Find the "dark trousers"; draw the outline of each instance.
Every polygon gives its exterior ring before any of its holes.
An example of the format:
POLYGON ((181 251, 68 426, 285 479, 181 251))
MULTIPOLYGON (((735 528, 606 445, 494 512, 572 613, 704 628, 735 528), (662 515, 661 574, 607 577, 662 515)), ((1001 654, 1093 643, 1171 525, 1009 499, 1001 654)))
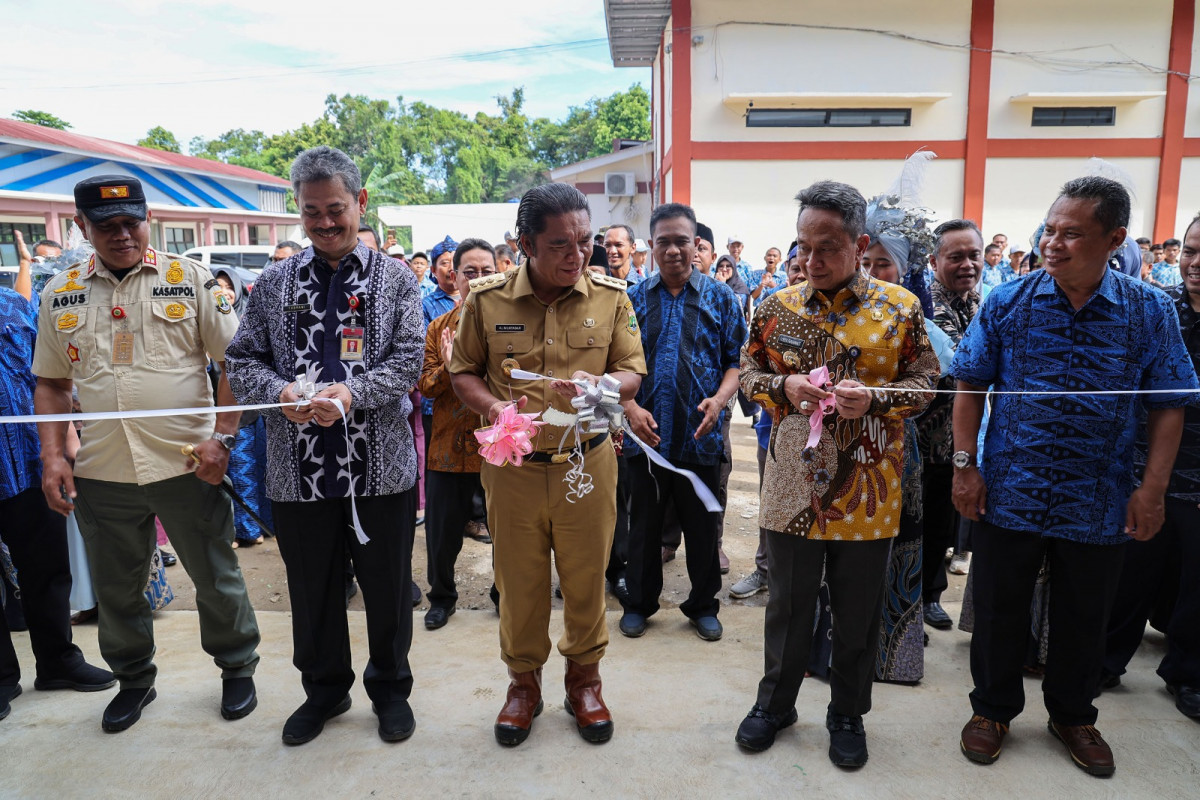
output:
MULTIPOLYGON (((50 510, 39 487, 29 489, 10 498, 0 500, 0 537, 8 547, 18 575, 19 586, 38 678, 53 679, 66 675, 83 662, 82 652, 72 642, 69 599, 72 584, 66 537, 65 518, 50 510)), ((0 687, 19 684, 21 673, 6 617, 0 613, 0 687)), ((17 599, 10 594, 8 602, 17 603, 17 599)))
MULTIPOLYGON (((728 481, 732 471, 732 449, 730 433, 731 415, 728 410, 723 415, 720 430, 723 442, 723 459, 720 465, 719 479, 714 493, 722 508, 727 508, 728 481)), ((662 532, 662 546, 675 550, 679 547, 682 541, 682 527, 681 522, 673 507, 667 511, 662 532)), ((723 544, 724 518, 722 514, 718 524, 718 548, 723 544)))
POLYGON ((926 460, 924 464, 923 507, 924 521, 922 555, 923 600, 926 604, 940 602, 941 593, 948 587, 947 566, 945 560, 945 551, 956 543, 959 525, 959 516, 953 505, 952 498, 953 465, 933 464, 926 460))
POLYGON ((829 709, 838 714, 857 717, 870 711, 872 683, 879 646, 879 632, 891 540, 851 541, 821 541, 767 530, 766 539, 771 584, 764 624, 764 675, 758 687, 757 704, 774 714, 786 715, 794 706, 810 660, 818 595, 823 569, 830 596, 833 635, 829 709))
MULTIPOLYGON (((689 595, 679 609, 691 619, 717 615, 720 606, 716 596, 721 587, 717 549, 721 515, 705 509, 687 478, 652 465, 643 453, 629 458, 631 489, 630 526, 628 549, 627 584, 630 604, 625 609, 649 617, 659 609, 659 598, 663 585, 663 567, 661 557, 661 536, 667 509, 673 507, 681 524, 686 546, 686 564, 691 586, 689 595)), ((721 464, 704 465, 677 463, 679 467, 691 470, 716 494, 721 464)))
POLYGON ((427 596, 432 607, 449 609, 455 606, 458 596, 455 584, 455 563, 463 547, 464 527, 474 516, 474 499, 477 492, 483 493, 479 472, 456 473, 426 470, 427 500, 425 529, 427 549, 427 569, 430 586, 427 596))
POLYGON ((1200 687, 1200 512, 1195 503, 1168 497, 1166 501, 1166 518, 1162 530, 1150 541, 1133 541, 1125 545, 1124 563, 1109 623, 1103 672, 1113 675, 1122 675, 1141 642, 1149 619, 1161 592, 1178 590, 1167 627, 1167 651, 1157 671, 1167 684, 1200 687))
POLYGON ((222 490, 197 478, 193 473, 142 485, 76 477, 75 515, 85 545, 98 606, 98 641, 100 652, 124 689, 153 687, 157 672, 154 662, 153 613, 144 591, 157 544, 156 516, 161 522, 182 565, 195 585, 201 645, 222 670, 222 679, 252 676, 260 656, 255 652, 261 638, 233 544, 234 535, 232 503, 222 490))
POLYGON ((629 518, 631 495, 630 476, 627 456, 619 455, 617 459, 616 518, 613 542, 610 551, 605 577, 609 584, 615 587, 620 578, 625 574, 628 556, 628 544, 630 523, 629 518))
POLYGON ((358 518, 371 541, 360 545, 351 526, 351 508, 349 499, 273 503, 278 544, 286 569, 291 601, 295 667, 300 670, 303 687, 310 702, 324 708, 332 708, 346 695, 354 682, 344 590, 343 553, 348 544, 366 609, 369 660, 363 674, 364 689, 375 704, 385 704, 408 699, 413 682, 408 657, 412 637, 411 566, 416 498, 415 487, 399 494, 357 498, 358 518))
POLYGON ((1044 702, 1051 719, 1062 726, 1093 725, 1098 713, 1092 702, 1100 681, 1108 620, 1121 571, 1125 545, 1084 544, 1040 534, 999 528, 983 521, 973 529, 973 590, 975 621, 971 645, 970 665, 975 688, 970 695, 974 713, 1008 725, 1023 709, 1025 699, 1022 672, 1030 626, 1030 601, 1044 557, 1049 563, 1049 643, 1042 688, 1044 702))

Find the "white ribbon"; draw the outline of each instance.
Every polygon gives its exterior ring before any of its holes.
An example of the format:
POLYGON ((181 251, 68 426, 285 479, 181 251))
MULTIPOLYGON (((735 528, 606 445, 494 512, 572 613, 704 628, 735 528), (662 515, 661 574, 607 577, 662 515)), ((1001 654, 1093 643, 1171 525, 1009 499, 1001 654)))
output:
MULTIPOLYGON (((603 430, 607 430, 610 424, 615 428, 622 429, 645 453, 650 462, 661 468, 687 478, 707 511, 715 513, 723 513, 723 508, 713 493, 695 473, 675 466, 639 438, 632 430, 619 406, 619 383, 612 376, 604 375, 597 386, 585 380, 570 380, 581 388, 584 392, 572 400, 572 405, 579 410, 579 414, 571 415, 549 408, 545 411, 554 411, 547 419, 547 413, 543 411, 543 417, 548 423, 556 426, 573 424, 586 426, 585 432, 595 432, 594 428, 603 420, 603 430)), ((516 380, 537 380, 552 381, 557 379, 532 372, 514 369, 510 374, 516 380)))

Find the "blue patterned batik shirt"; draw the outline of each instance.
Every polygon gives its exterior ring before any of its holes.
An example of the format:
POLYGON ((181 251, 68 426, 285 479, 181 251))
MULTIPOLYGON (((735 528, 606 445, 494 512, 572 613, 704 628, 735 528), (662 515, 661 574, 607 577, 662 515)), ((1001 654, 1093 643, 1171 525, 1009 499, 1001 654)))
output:
MULTIPOLYGON (((748 331, 738 299, 729 287, 694 270, 680 294, 672 296, 657 273, 627 290, 639 323, 648 370, 635 401, 654 416, 660 441, 656 451, 673 462, 712 465, 723 458, 723 441, 720 434, 721 416, 711 431, 698 440, 692 437, 704 417, 697 409, 701 401, 716 394, 726 371, 739 366, 740 352, 748 331)), ((641 450, 627 437, 624 451, 632 456, 641 450)))
MULTIPOLYGON (((36 305, 11 289, 0 286, 0 324, 3 328, 0 340, 0 415, 9 416, 33 414, 33 395, 36 379, 31 370, 33 351, 37 330, 36 305)), ((39 457, 40 445, 35 424, 0 425, 0 499, 8 499, 41 484, 41 471, 39 457)))
MULTIPOLYGON (((437 285, 431 294, 422 297, 421 303, 424 320, 424 328, 427 330, 431 322, 457 306, 456 298, 448 294, 437 285)), ((433 399, 422 397, 422 416, 433 416, 433 399)))
POLYGON ((1170 264, 1164 261, 1160 261, 1152 265, 1149 275, 1149 283, 1154 286, 1164 289, 1181 284, 1182 280, 1182 275, 1179 264, 1170 264))
POLYGON ((1146 395, 1092 393, 1135 389, 1188 390, 1198 387, 1196 374, 1180 333, 1175 310, 1167 295, 1113 270, 1106 270, 1098 290, 1076 311, 1050 275, 1043 270, 993 289, 959 344, 951 371, 957 380, 1006 392, 1078 392, 1070 395, 996 394, 986 435, 982 472, 988 490, 985 520, 996 526, 1094 544, 1120 544, 1130 538, 1123 533, 1127 500, 1134 486, 1134 457, 1140 405, 1151 410, 1184 407, 1194 396, 1186 392, 1146 395))

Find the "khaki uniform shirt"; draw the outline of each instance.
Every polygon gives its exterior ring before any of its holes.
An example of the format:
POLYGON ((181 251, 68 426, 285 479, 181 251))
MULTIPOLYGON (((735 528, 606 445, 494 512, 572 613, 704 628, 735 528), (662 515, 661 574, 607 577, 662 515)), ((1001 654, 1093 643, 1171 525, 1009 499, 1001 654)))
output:
MULTIPOLYGON (((239 323, 208 269, 195 262, 149 249, 142 262, 120 281, 94 256, 53 277, 41 294, 38 338, 31 371, 41 378, 74 380, 83 412, 213 406, 212 388, 206 370, 208 356, 221 362, 239 323), (126 343, 132 348, 126 359, 113 351, 126 343)), ((142 485, 182 475, 188 471, 180 447, 208 439, 214 430, 214 414, 127 420, 103 420, 84 423, 74 474, 79 477, 142 485)))
MULTIPOLYGON (((520 369, 566 380, 579 369, 595 375, 613 372, 646 373, 640 330, 623 281, 585 271, 575 285, 548 305, 535 296, 528 274, 528 263, 519 268, 472 281, 469 297, 463 304, 450 367, 451 374, 470 373, 483 377, 493 395, 499 399, 529 397, 523 413, 538 413, 551 406, 565 413, 576 413, 569 401, 550 388, 550 381, 522 381, 510 379, 507 370, 520 369)), ((546 424, 532 442, 535 450, 557 452, 567 430, 546 424)), ((564 446, 571 447, 575 440, 569 436, 564 446)))

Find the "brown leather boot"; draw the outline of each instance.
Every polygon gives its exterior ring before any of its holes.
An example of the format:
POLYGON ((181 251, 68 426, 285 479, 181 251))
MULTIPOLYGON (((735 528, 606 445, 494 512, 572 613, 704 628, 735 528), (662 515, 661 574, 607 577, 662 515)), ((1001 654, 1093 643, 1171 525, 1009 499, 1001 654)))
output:
POLYGON ((579 733, 587 741, 593 743, 603 743, 612 738, 613 726, 611 716, 601 696, 601 682, 598 663, 581 664, 567 658, 565 681, 566 693, 565 708, 575 719, 579 733))
POLYGON ((506 702, 497 718, 494 728, 495 737, 501 745, 516 746, 526 740, 529 735, 534 718, 542 712, 544 706, 541 695, 542 667, 533 670, 519 673, 509 669, 510 683, 507 693, 506 702))

